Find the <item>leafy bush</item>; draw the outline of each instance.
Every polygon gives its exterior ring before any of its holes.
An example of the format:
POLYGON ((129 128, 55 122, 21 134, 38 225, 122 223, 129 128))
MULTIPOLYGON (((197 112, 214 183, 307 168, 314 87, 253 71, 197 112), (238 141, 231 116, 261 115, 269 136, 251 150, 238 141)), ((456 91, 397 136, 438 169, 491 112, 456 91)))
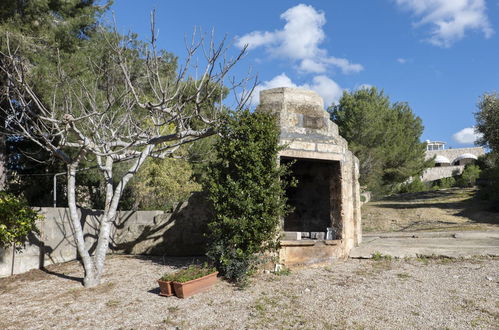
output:
POLYGON ((456 179, 453 177, 448 177, 446 178, 442 178, 440 181, 440 185, 441 189, 450 188, 455 186, 456 184, 456 179))
POLYGON ((447 189, 456 186, 457 182, 454 176, 450 177, 444 178, 434 181, 432 188, 432 190, 447 189))
POLYGON ((216 272, 216 267, 210 267, 206 265, 201 266, 197 265, 191 265, 186 268, 173 273, 168 273, 162 276, 160 280, 165 281, 174 281, 182 283, 199 278, 203 277, 216 272))
POLYGON ((499 165, 498 167, 492 168, 484 171, 482 176, 480 178, 485 182, 480 187, 479 197, 490 201, 491 208, 495 211, 499 211, 499 165))
POLYGON ((400 187, 399 192, 400 193, 409 193, 420 192, 428 190, 428 188, 424 182, 422 182, 420 178, 416 177, 409 183, 404 184, 400 187))
POLYGON ((36 211, 30 208, 24 199, 15 196, 4 192, 0 192, 0 247, 4 247, 13 244, 18 248, 23 246, 29 233, 33 231, 38 232, 35 222, 43 217, 36 212, 36 211))
POLYGON ((141 168, 134 179, 131 185, 132 193, 135 198, 136 208, 145 209, 156 209, 169 210, 176 204, 187 200, 190 195, 195 191, 199 191, 202 187, 192 179, 193 172, 189 163, 182 159, 165 158, 167 159, 148 159, 141 168))
POLYGON ((480 174, 479 183, 479 188, 478 197, 482 199, 490 201, 491 208, 495 211, 499 211, 499 155, 494 153, 490 153, 485 156, 479 159, 478 166, 479 164, 482 170, 480 174))
POLYGON ((287 184, 283 177, 288 170, 286 166, 277 164, 278 152, 283 148, 278 145, 280 132, 275 117, 269 114, 244 112, 228 115, 220 130, 220 138, 215 147, 218 159, 210 168, 206 185, 215 214, 208 225, 209 233, 208 256, 215 264, 220 272, 229 280, 242 283, 255 268, 258 255, 277 248, 280 219, 287 212, 285 190, 287 184))
POLYGON ((470 164, 472 165, 467 165, 461 175, 458 179, 457 181, 457 185, 461 187, 471 187, 475 185, 476 181, 479 177, 481 172, 480 168, 476 165, 470 164))

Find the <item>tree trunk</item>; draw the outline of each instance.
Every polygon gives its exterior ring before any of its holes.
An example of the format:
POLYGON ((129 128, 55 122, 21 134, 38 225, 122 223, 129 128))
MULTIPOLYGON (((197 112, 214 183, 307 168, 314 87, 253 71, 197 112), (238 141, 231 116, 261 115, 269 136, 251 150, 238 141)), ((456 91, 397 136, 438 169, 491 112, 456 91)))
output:
POLYGON ((7 167, 6 144, 6 140, 5 142, 6 137, 4 135, 0 135, 0 190, 5 190, 6 185, 7 167))
POLYGON ((97 244, 93 257, 91 257, 85 245, 82 225, 77 212, 75 188, 75 177, 78 164, 74 164, 68 165, 68 201, 70 212, 71 220, 75 229, 75 237, 79 254, 80 254, 85 272, 84 282, 84 286, 88 288, 99 285, 104 271, 104 266, 109 244, 112 221, 116 215, 117 209, 122 193, 130 179, 134 176, 155 146, 150 145, 143 150, 141 156, 135 160, 129 170, 121 179, 117 186, 113 190, 112 177, 112 172, 113 162, 111 157, 106 158, 106 164, 103 170, 104 176, 106 180, 106 200, 104 212, 100 220, 99 230, 97 244))
POLYGON ((82 260, 85 274, 83 283, 85 287, 92 287, 98 285, 100 282, 100 275, 96 271, 94 263, 85 245, 82 225, 81 220, 78 214, 76 203, 76 172, 78 163, 72 163, 68 165, 68 205, 70 213, 70 219, 74 229, 74 235, 77 247, 77 250, 82 260))

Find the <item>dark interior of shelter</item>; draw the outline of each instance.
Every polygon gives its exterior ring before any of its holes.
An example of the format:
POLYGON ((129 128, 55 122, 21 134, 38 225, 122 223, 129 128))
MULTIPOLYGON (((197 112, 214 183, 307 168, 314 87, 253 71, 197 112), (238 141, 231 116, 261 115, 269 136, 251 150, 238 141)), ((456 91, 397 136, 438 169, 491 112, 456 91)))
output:
POLYGON ((329 239, 339 239, 341 231, 341 181, 340 162, 336 161, 327 161, 308 159, 295 159, 282 157, 280 163, 290 165, 290 169, 293 177, 298 181, 296 187, 288 187, 286 194, 289 205, 293 208, 292 212, 285 217, 283 226, 284 231, 295 232, 302 232, 302 239, 325 239, 327 232, 327 227, 332 228, 333 234, 329 239))

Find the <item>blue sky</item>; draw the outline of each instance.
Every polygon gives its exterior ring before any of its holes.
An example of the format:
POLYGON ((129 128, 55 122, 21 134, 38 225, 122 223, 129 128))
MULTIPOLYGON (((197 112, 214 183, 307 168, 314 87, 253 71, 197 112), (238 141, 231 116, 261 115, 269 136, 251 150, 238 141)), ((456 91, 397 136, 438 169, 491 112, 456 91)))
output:
POLYGON ((195 27, 208 31, 214 30, 218 39, 226 35, 233 41, 231 50, 235 53, 244 43, 249 45, 248 55, 237 67, 234 73, 243 77, 249 68, 258 74, 260 84, 259 89, 286 86, 297 86, 316 90, 325 100, 327 105, 337 101, 344 89, 351 91, 364 86, 375 86, 385 91, 392 101, 406 101, 422 120, 425 127, 422 139, 446 141, 448 146, 461 147, 472 145, 475 137, 473 129, 476 105, 481 94, 499 89, 499 0, 384 0, 276 1, 228 1, 222 0, 204 1, 116 0, 112 8, 120 32, 135 31, 143 40, 150 36, 150 11, 156 9, 156 27, 159 31, 158 43, 161 48, 174 53, 181 59, 185 56, 184 37, 190 35, 195 27))

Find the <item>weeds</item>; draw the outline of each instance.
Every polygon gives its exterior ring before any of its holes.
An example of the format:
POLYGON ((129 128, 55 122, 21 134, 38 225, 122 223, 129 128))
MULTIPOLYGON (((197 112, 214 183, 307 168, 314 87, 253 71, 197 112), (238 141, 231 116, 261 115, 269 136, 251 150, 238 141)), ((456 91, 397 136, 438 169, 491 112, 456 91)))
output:
POLYGON ((391 261, 393 258, 393 257, 389 255, 384 255, 380 253, 382 252, 376 251, 371 255, 371 256, 374 261, 378 261, 385 260, 391 261))
POLYGON ((105 305, 108 307, 116 307, 121 303, 117 300, 110 300, 108 301, 107 301, 105 305))
POLYGON ((291 274, 291 270, 289 268, 283 267, 278 270, 273 272, 274 275, 281 276, 287 276, 291 274))

